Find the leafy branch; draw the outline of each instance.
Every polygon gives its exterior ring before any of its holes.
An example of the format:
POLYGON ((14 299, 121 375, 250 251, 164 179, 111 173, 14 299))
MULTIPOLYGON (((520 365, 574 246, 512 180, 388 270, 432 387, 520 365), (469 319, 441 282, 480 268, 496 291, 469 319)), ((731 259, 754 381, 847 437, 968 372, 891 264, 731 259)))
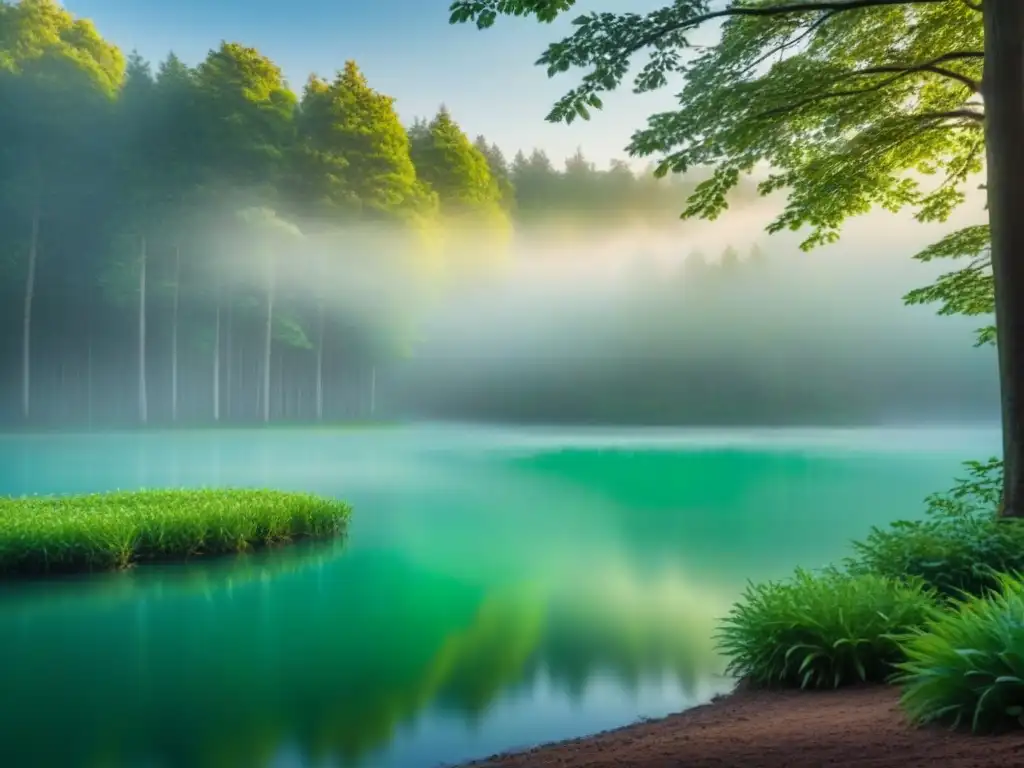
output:
MULTIPOLYGON (((904 296, 905 303, 912 305, 935 303, 939 304, 938 314, 946 316, 955 315, 979 316, 994 314, 994 281, 991 270, 989 225, 970 226, 952 233, 915 255, 915 259, 924 262, 930 262, 937 259, 969 259, 967 266, 941 275, 932 285, 913 290, 904 296)), ((995 326, 990 325, 977 329, 976 346, 995 343, 995 326)))

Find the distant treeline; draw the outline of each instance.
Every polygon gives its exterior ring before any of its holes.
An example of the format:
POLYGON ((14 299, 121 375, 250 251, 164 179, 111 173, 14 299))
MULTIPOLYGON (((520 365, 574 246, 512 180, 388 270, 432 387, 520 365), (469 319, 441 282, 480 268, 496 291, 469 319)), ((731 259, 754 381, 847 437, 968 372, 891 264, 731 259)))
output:
MULTIPOLYGON (((398 308, 399 322, 332 300, 330 280, 317 280, 314 271, 349 259, 405 270, 418 285, 466 267, 467 241, 483 255, 501 250, 518 227, 547 224, 583 228, 673 220, 698 177, 659 181, 620 162, 600 171, 579 152, 558 169, 542 151, 517 153, 510 161, 484 136, 471 141, 444 107, 430 120, 403 127, 389 97, 373 90, 353 61, 331 79, 311 76, 299 96, 292 92, 275 64, 255 49, 225 42, 193 68, 172 54, 156 67, 104 40, 90 22, 75 18, 53 0, 0 1, 0 293, 0 421, 11 424, 87 424, 353 418, 373 410, 376 369, 410 352, 417 312, 398 308), (354 248, 346 233, 359 226, 403 233, 401 249, 354 248), (321 293, 286 289, 284 278, 302 273, 321 293)), ((751 198, 756 192, 748 184, 738 194, 751 198)))
POLYGON ((523 303, 512 300, 497 309, 489 296, 487 317, 453 344, 444 343, 443 332, 409 364, 400 390, 391 394, 412 413, 447 419, 580 424, 772 425, 860 424, 900 421, 995 420, 998 416, 998 382, 993 348, 971 346, 976 318, 938 318, 927 307, 902 307, 899 269, 866 267, 853 259, 838 263, 824 256, 767 252, 755 245, 743 253, 731 247, 709 257, 696 252, 670 265, 639 259, 612 295, 592 294, 558 318, 556 302, 525 312, 523 303))

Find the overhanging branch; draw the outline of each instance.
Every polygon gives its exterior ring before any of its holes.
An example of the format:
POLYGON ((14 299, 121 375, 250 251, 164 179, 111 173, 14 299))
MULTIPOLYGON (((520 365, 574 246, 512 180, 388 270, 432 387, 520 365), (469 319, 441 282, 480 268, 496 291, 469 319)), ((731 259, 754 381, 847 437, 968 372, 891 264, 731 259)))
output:
POLYGON ((898 5, 917 5, 941 3, 948 0, 824 0, 820 2, 806 2, 772 6, 733 7, 694 16, 665 25, 636 41, 624 49, 623 53, 628 55, 655 43, 661 37, 677 32, 698 27, 707 22, 726 17, 747 16, 764 17, 806 13, 818 11, 834 14, 876 7, 888 7, 898 5))
POLYGON ((819 102, 837 98, 853 97, 879 91, 885 87, 905 78, 912 73, 903 71, 892 77, 888 78, 873 85, 858 89, 825 92, 808 97, 782 107, 773 108, 753 116, 754 120, 776 117, 793 112, 819 102))
POLYGON ((752 70, 772 57, 799 43, 811 35, 825 23, 830 19, 838 15, 838 11, 831 11, 825 13, 794 38, 789 38, 766 53, 761 56, 744 69, 744 74, 748 73, 752 70))
MULTIPOLYGON (((973 93, 980 93, 980 83, 965 75, 936 65, 953 60, 980 58, 985 54, 979 52, 967 51, 949 52, 933 59, 919 64, 899 64, 883 65, 852 71, 843 75, 839 79, 893 72, 893 76, 863 88, 834 91, 816 94, 783 107, 774 108, 754 116, 755 120, 787 114, 818 102, 835 98, 853 97, 878 91, 911 75, 926 72, 934 73, 950 77, 967 85, 973 93)), ((976 116, 980 121, 984 121, 984 114, 962 109, 960 117, 976 116)), ((954 113, 944 113, 950 116, 954 113)))
POLYGON ((925 72, 939 75, 960 82, 977 95, 981 90, 981 83, 965 74, 938 65, 945 62, 971 58, 980 59, 984 56, 983 52, 965 52, 952 52, 918 64, 894 64, 874 66, 852 72, 848 76, 858 76, 889 73, 896 73, 911 74, 925 72))
POLYGON ((908 115, 908 119, 916 121, 929 121, 933 120, 938 121, 951 119, 962 120, 967 120, 971 122, 976 123, 980 126, 984 124, 985 118, 984 112, 968 109, 948 110, 947 111, 923 113, 908 115))

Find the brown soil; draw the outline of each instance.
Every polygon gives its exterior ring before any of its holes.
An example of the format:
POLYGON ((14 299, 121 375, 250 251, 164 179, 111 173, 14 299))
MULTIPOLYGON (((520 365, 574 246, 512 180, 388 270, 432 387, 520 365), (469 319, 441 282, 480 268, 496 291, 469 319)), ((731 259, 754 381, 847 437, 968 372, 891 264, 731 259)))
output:
POLYGON ((939 727, 915 728, 907 723, 897 705, 897 690, 883 685, 826 692, 779 692, 741 690, 705 705, 668 717, 584 738, 472 763, 477 768, 743 768, 1024 768, 1024 731, 995 736, 976 736, 939 727))

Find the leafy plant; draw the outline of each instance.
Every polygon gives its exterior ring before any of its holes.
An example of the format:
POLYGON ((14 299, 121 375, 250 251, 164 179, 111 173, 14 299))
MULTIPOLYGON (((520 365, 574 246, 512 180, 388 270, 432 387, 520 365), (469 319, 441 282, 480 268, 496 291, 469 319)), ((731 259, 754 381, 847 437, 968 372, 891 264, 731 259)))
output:
POLYGON ((826 688, 861 681, 882 681, 893 671, 892 664, 903 659, 893 637, 922 625, 935 609, 935 594, 919 582, 896 580, 872 574, 849 575, 832 569, 818 576, 799 569, 790 581, 750 584, 718 632, 718 648, 729 657, 728 672, 755 684, 826 688))
POLYGON ((892 578, 917 577, 949 598, 964 594, 981 595, 998 585, 998 573, 1024 571, 1024 525, 1016 520, 998 520, 995 515, 1000 500, 1002 462, 996 458, 985 462, 966 462, 967 476, 959 479, 951 490, 928 497, 926 516, 922 521, 898 521, 885 528, 873 528, 865 540, 853 544, 856 555, 846 562, 853 574, 873 573, 892 578))
POLYGON ((936 613, 923 627, 913 631, 899 641, 906 660, 896 665, 899 670, 891 681, 904 686, 900 702, 910 718, 917 723, 951 720, 954 728, 969 721, 973 731, 989 730, 1010 724, 1024 724, 1024 582, 1018 577, 1001 574, 997 579, 1000 589, 991 591, 987 597, 967 597, 957 601, 951 610, 936 613))

